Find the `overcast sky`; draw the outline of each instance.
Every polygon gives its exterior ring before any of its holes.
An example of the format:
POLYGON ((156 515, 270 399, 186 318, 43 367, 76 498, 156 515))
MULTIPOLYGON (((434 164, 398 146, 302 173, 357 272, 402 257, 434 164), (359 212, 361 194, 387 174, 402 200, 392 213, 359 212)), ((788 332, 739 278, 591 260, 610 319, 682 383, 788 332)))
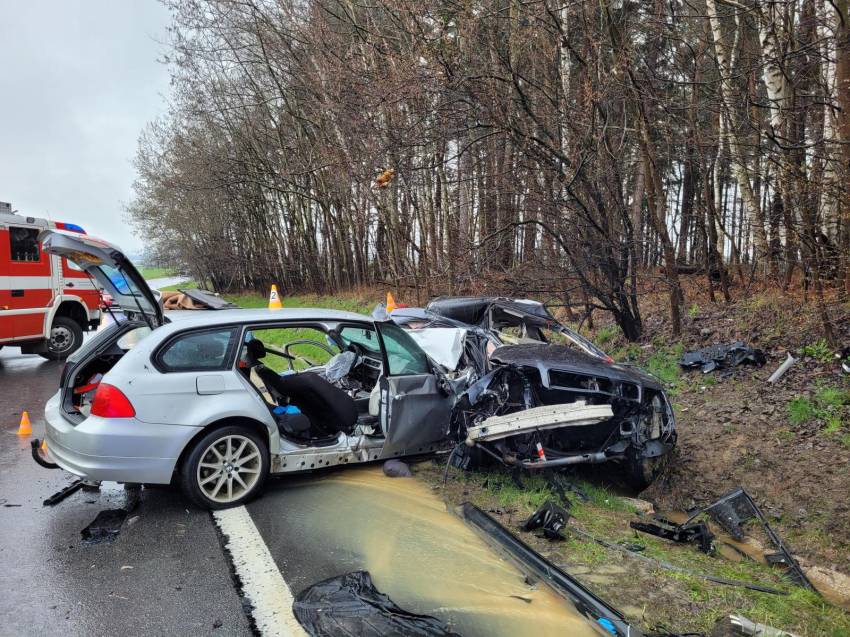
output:
POLYGON ((169 17, 165 7, 153 0, 0 0, 0 201, 8 201, 22 213, 80 224, 90 233, 114 242, 132 254, 143 248, 141 241, 133 236, 124 218, 123 205, 131 199, 134 174, 132 163, 139 134, 147 122, 166 112, 167 68, 159 63, 169 17))

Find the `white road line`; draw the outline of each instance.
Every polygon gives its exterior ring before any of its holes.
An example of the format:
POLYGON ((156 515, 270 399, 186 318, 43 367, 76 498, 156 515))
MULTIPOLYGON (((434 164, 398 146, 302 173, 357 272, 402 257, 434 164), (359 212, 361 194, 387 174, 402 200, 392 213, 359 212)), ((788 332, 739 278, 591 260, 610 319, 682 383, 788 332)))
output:
POLYGON ((226 548, 230 554, 235 571, 241 582, 243 593, 251 603, 254 622, 259 633, 264 637, 306 637, 306 633, 292 613, 293 596, 245 506, 234 508, 213 512, 214 519, 227 540, 226 548))

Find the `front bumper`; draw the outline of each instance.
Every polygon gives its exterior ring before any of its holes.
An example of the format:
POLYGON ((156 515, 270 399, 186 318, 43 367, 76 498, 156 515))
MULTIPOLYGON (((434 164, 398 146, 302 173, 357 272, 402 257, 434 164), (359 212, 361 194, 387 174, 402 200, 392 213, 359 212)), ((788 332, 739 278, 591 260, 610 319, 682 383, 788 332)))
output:
POLYGON ((170 483, 178 459, 185 446, 200 429, 191 426, 146 423, 133 418, 119 419, 107 419, 91 416, 74 427, 62 414, 60 392, 47 402, 45 409, 47 451, 46 460, 53 462, 68 472, 89 480, 163 484, 170 483))

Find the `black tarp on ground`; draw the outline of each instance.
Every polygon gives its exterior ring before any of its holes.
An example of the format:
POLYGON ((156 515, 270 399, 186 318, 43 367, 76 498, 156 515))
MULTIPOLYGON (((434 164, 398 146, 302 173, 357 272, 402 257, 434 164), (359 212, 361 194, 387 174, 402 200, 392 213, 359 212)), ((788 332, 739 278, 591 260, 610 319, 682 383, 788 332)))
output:
POLYGON ((310 636, 319 637, 460 637, 440 621, 433 617, 411 613, 400 608, 387 596, 379 592, 375 587, 368 572, 356 571, 322 581, 307 588, 296 596, 293 606, 294 615, 310 636))

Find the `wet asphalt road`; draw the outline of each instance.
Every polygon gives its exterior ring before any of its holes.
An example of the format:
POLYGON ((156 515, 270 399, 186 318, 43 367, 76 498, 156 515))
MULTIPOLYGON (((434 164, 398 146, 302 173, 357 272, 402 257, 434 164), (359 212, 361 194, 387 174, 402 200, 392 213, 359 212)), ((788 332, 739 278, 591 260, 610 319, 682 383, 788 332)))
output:
POLYGON ((22 410, 28 410, 36 437, 43 436, 43 405, 57 387, 61 364, 42 360, 39 356, 21 355, 16 347, 0 349, 0 570, 3 582, 0 598, 0 636, 57 634, 80 635, 247 635, 252 634, 232 579, 229 564, 209 513, 190 508, 177 491, 168 488, 142 489, 139 505, 131 512, 115 542, 92 545, 83 544, 80 533, 101 510, 123 507, 127 493, 117 484, 105 484, 99 493, 79 491, 54 507, 42 507, 43 500, 73 480, 65 471, 42 469, 31 460, 28 441, 15 435, 22 410))

